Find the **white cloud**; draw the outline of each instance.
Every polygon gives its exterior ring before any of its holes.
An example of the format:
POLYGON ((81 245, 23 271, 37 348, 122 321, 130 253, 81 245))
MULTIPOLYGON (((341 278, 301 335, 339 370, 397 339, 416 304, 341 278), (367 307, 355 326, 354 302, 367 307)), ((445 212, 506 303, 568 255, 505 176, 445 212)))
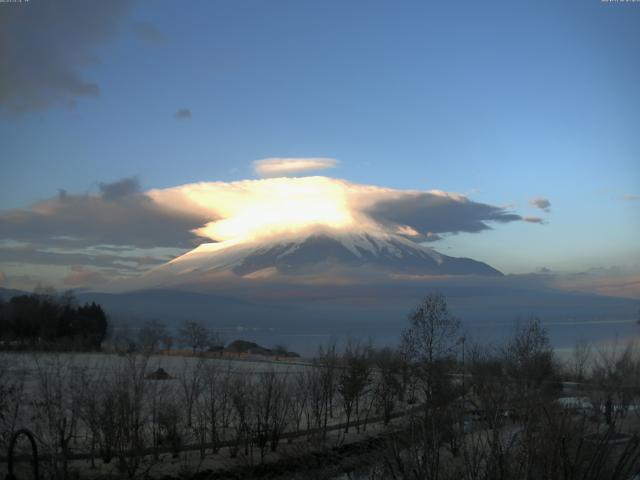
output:
POLYGON ((308 157, 303 158, 267 158, 253 162, 254 170, 257 174, 263 177, 269 177, 286 176, 298 173, 323 170, 334 168, 339 163, 336 159, 321 157, 308 157))
POLYGON ((390 234, 402 234, 418 242, 438 239, 440 233, 477 232, 490 229, 489 222, 504 223, 523 220, 521 216, 500 207, 471 201, 463 195, 436 190, 428 191, 397 190, 371 185, 364 185, 333 178, 316 176, 293 178, 276 178, 230 182, 214 182, 190 184, 167 189, 149 191, 145 194, 159 207, 212 219, 193 231, 198 235, 214 241, 239 240, 248 237, 278 234, 318 226, 340 229, 352 232, 380 231, 390 234))
MULTIPOLYGON (((57 257, 74 249, 99 245, 109 245, 145 248, 160 247, 168 248, 191 247, 203 241, 243 240, 249 237, 267 236, 317 227, 339 229, 353 233, 378 232, 404 236, 418 242, 438 240, 442 234, 483 231, 495 224, 517 221, 542 222, 539 217, 523 217, 505 208, 472 201, 463 195, 440 191, 399 190, 370 185, 358 184, 335 178, 313 176, 290 178, 286 177, 230 182, 204 182, 141 192, 136 178, 100 185, 98 194, 73 195, 62 191, 57 196, 38 203, 27 209, 0 211, 0 240, 17 242, 30 247, 19 252, 0 249, 0 257, 29 256, 57 264, 51 253, 53 247, 57 257)), ((73 264, 88 264, 77 258, 73 264)))

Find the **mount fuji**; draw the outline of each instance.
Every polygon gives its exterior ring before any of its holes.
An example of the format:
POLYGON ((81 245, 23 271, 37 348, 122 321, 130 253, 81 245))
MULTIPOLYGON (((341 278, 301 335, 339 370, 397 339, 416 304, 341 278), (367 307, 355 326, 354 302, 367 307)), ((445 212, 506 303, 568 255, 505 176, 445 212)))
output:
POLYGON ((125 282, 128 288, 143 289, 185 287, 192 290, 207 290, 208 284, 218 277, 252 280, 269 278, 312 279, 314 283, 332 282, 334 272, 341 272, 341 277, 364 278, 374 275, 378 277, 475 275, 501 277, 502 273, 483 262, 467 258, 458 258, 440 254, 433 249, 414 242, 400 235, 384 233, 369 233, 337 232, 324 229, 257 240, 237 242, 231 241, 204 244, 184 254, 132 281, 125 282))

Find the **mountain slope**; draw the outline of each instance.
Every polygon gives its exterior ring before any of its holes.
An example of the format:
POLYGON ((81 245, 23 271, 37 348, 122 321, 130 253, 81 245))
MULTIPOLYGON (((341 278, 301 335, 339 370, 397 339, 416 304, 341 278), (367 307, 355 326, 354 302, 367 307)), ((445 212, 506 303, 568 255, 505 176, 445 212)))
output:
POLYGON ((394 273, 429 275, 457 274, 500 275, 502 274, 484 263, 469 259, 449 257, 437 253, 433 250, 411 242, 401 237, 377 237, 367 234, 343 236, 337 237, 324 234, 313 234, 300 241, 287 241, 273 245, 264 246, 248 255, 238 264, 233 267, 234 274, 247 275, 266 268, 275 268, 281 273, 302 271, 309 266, 325 262, 334 262, 344 266, 356 267, 367 266, 377 266, 394 273))
POLYGON ((331 281, 330 273, 338 270, 344 274, 362 275, 371 272, 386 275, 413 275, 417 276, 462 275, 503 276, 500 272, 484 263, 466 258, 458 258, 447 256, 397 235, 360 233, 336 233, 316 232, 302 236, 292 236, 269 240, 237 243, 225 242, 203 245, 151 271, 139 278, 127 283, 129 289, 162 288, 201 285, 211 282, 214 277, 222 275, 248 279, 264 278, 277 276, 281 278, 301 276, 312 277, 319 281, 331 281))

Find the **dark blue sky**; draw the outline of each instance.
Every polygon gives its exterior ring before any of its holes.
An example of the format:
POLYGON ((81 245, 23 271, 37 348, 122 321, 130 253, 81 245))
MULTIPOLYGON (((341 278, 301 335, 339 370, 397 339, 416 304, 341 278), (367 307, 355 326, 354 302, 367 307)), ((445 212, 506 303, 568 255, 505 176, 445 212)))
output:
POLYGON ((98 184, 137 175, 144 189, 166 187, 197 181, 228 181, 255 177, 250 162, 267 157, 330 157, 341 162, 329 175, 355 182, 404 189, 438 189, 466 194, 473 200, 511 208, 522 215, 540 215, 547 224, 523 223, 496 227, 487 233, 452 235, 434 246, 445 253, 478 258, 508 272, 528 272, 544 266, 562 271, 638 264, 640 225, 640 75, 640 3, 577 1, 394 2, 390 1, 145 1, 98 7, 103 24, 69 7, 58 28, 44 16, 32 20, 26 11, 39 1, 21 4, 0 4, 0 26, 10 26, 2 41, 0 100, 1 209, 22 209, 63 189, 75 193, 98 192, 98 184), (551 200, 551 212, 542 212, 527 203, 536 196, 551 200), (65 86, 66 72, 99 89, 65 86), (34 101, 39 88, 49 91, 46 102, 34 101), (175 118, 178 109, 189 109, 190 118, 175 118), (30 88, 19 89, 26 75, 30 88))

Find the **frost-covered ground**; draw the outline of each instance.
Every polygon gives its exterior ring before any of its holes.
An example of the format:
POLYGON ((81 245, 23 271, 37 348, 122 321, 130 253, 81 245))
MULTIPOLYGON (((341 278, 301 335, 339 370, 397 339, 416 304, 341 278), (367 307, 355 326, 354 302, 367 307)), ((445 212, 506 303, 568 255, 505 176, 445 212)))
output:
MULTIPOLYGON (((0 356, 1 381, 6 384, 21 383, 24 389, 23 396, 27 403, 38 394, 38 388, 44 388, 43 380, 47 379, 52 383, 56 381, 71 383, 81 375, 89 380, 101 378, 107 380, 117 372, 130 366, 131 357, 114 354, 100 353, 45 353, 41 352, 25 353, 3 352, 0 356)), ((200 363, 218 369, 220 373, 253 377, 264 373, 273 371, 280 375, 299 375, 309 367, 300 362, 292 362, 260 360, 201 358, 193 356, 153 355, 146 357, 138 355, 135 360, 136 367, 144 370, 145 374, 150 374, 161 368, 173 378, 165 381, 147 379, 145 383, 152 384, 161 383, 173 390, 180 390, 181 379, 190 378, 200 363)))
MULTIPOLYGON (((35 433, 43 455, 56 454, 56 466, 43 460, 43 468, 48 468, 49 473, 64 468, 59 440, 61 432, 68 441, 69 468, 89 477, 120 474, 116 450, 112 462, 103 462, 104 438, 98 438, 95 444, 95 462, 88 457, 95 434, 91 429, 92 416, 100 417, 101 429, 109 417, 121 419, 118 402, 132 401, 137 380, 143 391, 140 418, 144 452, 139 469, 150 468, 151 475, 169 474, 179 476, 186 470, 193 472, 203 468, 224 469, 260 463, 262 453, 255 442, 244 449, 246 437, 239 438, 237 402, 246 399, 247 424, 251 437, 257 434, 263 411, 268 385, 279 388, 284 396, 274 402, 268 421, 282 421, 282 432, 289 432, 289 436, 282 439, 277 452, 266 451, 266 461, 296 456, 310 448, 307 442, 314 436, 305 430, 318 424, 311 424, 310 397, 301 405, 300 397, 308 394, 311 383, 303 383, 309 374, 321 370, 298 362, 286 363, 278 361, 234 360, 156 355, 150 357, 96 353, 0 353, 0 385, 17 387, 3 407, 9 406, 2 427, 4 433, 25 426, 35 433), (213 454, 210 432, 210 399, 208 395, 216 395, 219 451, 213 454), (174 378, 167 380, 153 380, 145 377, 160 368, 174 378), (179 435, 178 456, 174 455, 175 444, 171 441, 172 427, 179 435), (121 385, 130 392, 124 396, 111 396, 121 385), (205 457, 200 456, 199 442, 209 443, 205 457), (267 384, 272 372, 277 379, 275 383, 267 384), (295 411, 300 412, 299 423, 295 423, 295 411), (226 391, 227 407, 221 406, 226 391), (152 454, 155 444, 158 448, 158 455, 152 454), (189 397, 193 398, 192 408, 188 406, 189 397), (13 416, 13 425, 6 423, 13 416)), ((338 445, 364 438, 367 433, 353 427, 345 435, 343 423, 345 418, 334 393, 334 413, 329 420, 326 445, 338 445)), ((373 408, 368 418, 373 421, 367 428, 368 434, 374 434, 382 428, 381 422, 373 420, 376 413, 373 408)), ((108 429, 103 428, 97 436, 108 434, 108 429)), ((128 442, 123 448, 130 451, 128 442)))
MULTIPOLYGON (((82 369, 90 372, 103 373, 121 366, 126 360, 126 356, 108 353, 81 353, 17 352, 0 352, 0 364, 5 366, 8 374, 13 376, 24 375, 27 380, 33 380, 34 375, 40 370, 53 368, 57 365, 63 365, 69 369, 82 369)), ((273 370, 280 374, 300 373, 308 367, 301 362, 292 362, 256 359, 224 359, 205 357, 207 364, 215 365, 222 369, 229 369, 235 373, 259 373, 273 370)), ((163 355, 149 355, 147 359, 147 369, 150 373, 161 367, 172 376, 191 372, 202 358, 193 356, 163 355)))

